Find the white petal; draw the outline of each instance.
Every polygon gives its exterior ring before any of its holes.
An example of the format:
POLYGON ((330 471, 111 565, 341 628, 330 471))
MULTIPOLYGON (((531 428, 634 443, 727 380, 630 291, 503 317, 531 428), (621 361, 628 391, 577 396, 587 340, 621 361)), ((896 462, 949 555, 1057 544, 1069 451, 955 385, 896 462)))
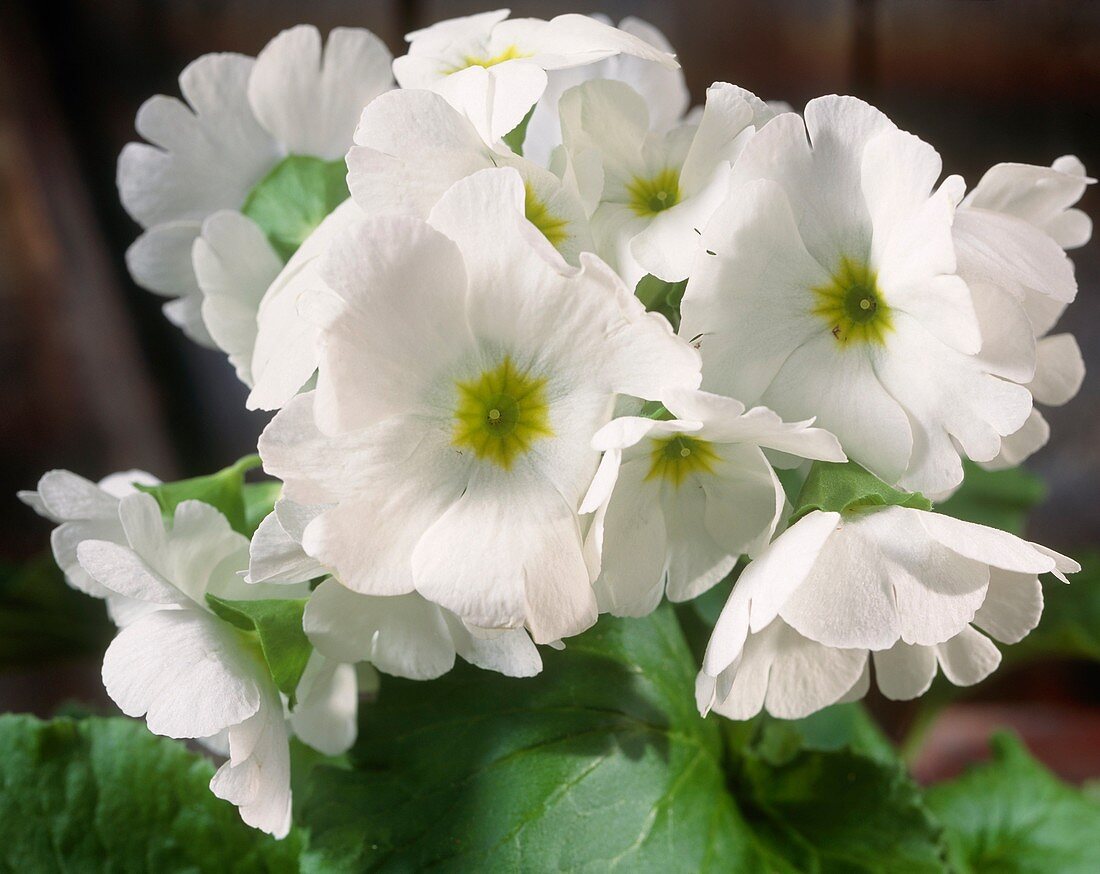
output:
POLYGON ((333 160, 341 159, 351 144, 354 128, 363 107, 393 85, 390 69, 392 57, 382 41, 368 30, 336 28, 329 34, 323 56, 320 35, 314 26, 300 25, 278 34, 258 55, 248 86, 249 101, 260 123, 280 141, 289 153, 333 160))
POLYGON ((909 700, 923 695, 931 685, 937 670, 936 652, 934 647, 916 646, 899 640, 893 647, 873 653, 873 657, 877 684, 884 696, 892 700, 909 700))
POLYGON ((957 686, 971 686, 984 679, 996 669, 1001 660, 1001 654, 994 644, 985 636, 968 626, 959 634, 936 648, 936 654, 942 670, 947 679, 957 686))
POLYGON ((192 257, 195 275, 202 294, 202 314, 204 323, 212 338, 229 357, 240 379, 248 385, 252 383, 251 364, 257 333, 257 316, 262 298, 283 268, 282 261, 254 222, 237 212, 221 211, 207 218, 202 225, 202 234, 194 243, 192 257))
POLYGON ((1055 565, 1054 559, 1043 553, 1027 542, 1004 531, 960 520, 941 514, 899 508, 900 512, 908 515, 920 524, 929 535, 961 556, 1001 569, 1021 573, 1048 573, 1055 565))
POLYGON ((600 609, 618 616, 640 616, 648 614, 657 606, 663 593, 668 549, 665 520, 659 500, 659 482, 647 482, 648 458, 642 457, 622 466, 604 518, 601 572, 595 584, 600 609))
POLYGON ((47 513, 56 521, 72 519, 91 519, 116 520, 118 515, 118 498, 112 495, 86 479, 66 470, 52 470, 40 477, 37 490, 38 497, 47 513))
POLYGON ((316 401, 317 422, 323 431, 334 433, 362 428, 391 415, 425 409, 425 394, 469 354, 473 341, 467 328, 464 307, 467 289, 467 272, 460 249, 438 231, 416 219, 396 216, 364 219, 337 237, 326 257, 322 270, 325 281, 339 297, 339 303, 322 326, 323 346, 316 401))
POLYGON ((107 590, 140 601, 161 605, 188 605, 189 598, 173 584, 151 568, 131 549, 125 546, 107 541, 88 540, 81 542, 77 548, 77 555, 81 565, 94 581, 107 590))
POLYGON ((818 557, 836 530, 841 514, 813 511, 784 532, 754 561, 747 566, 740 576, 715 626, 704 657, 703 672, 715 678, 738 658, 750 629, 758 631, 768 625, 776 616, 791 594, 797 590, 811 572, 818 557))
POLYGON ((455 648, 441 609, 417 595, 378 597, 360 595, 347 589, 333 578, 322 583, 314 592, 306 608, 303 622, 307 635, 320 652, 329 658, 348 663, 368 660, 384 673, 414 679, 432 679, 450 670, 454 662, 455 648))
POLYGON ((215 795, 237 805, 243 821, 280 839, 288 834, 291 822, 290 760, 287 730, 281 701, 275 688, 268 681, 260 707, 252 717, 229 729, 230 759, 220 767, 211 780, 210 788, 215 795), (241 749, 248 750, 247 755, 240 753, 241 749))
POLYGON ((129 213, 144 226, 183 219, 197 221, 220 209, 238 209, 254 185, 275 165, 281 156, 273 139, 257 122, 247 101, 246 87, 253 65, 252 59, 231 53, 205 55, 190 64, 180 75, 180 88, 189 106, 174 98, 156 96, 145 102, 137 114, 136 128, 152 145, 133 143, 126 145, 119 159, 118 182, 122 202, 129 213))
POLYGON ((200 292, 192 264, 192 248, 201 231, 201 222, 194 220, 162 223, 144 232, 128 247, 125 258, 128 269, 135 282, 142 287, 159 295, 176 298, 198 296, 200 292))
MULTIPOLYGON (((668 562, 667 595, 672 602, 688 601, 708 590, 728 575, 742 550, 728 547, 730 542, 740 539, 747 529, 757 528, 752 510, 745 511, 731 532, 720 527, 715 537, 716 522, 720 526, 729 520, 722 511, 728 509, 723 500, 723 490, 731 485, 728 475, 723 475, 721 482, 714 476, 688 477, 673 493, 667 488, 662 490, 661 503, 667 528, 668 562)), ((753 497, 745 488, 741 497, 747 505, 754 503, 753 497)))
POLYGON ((250 654, 238 639, 236 631, 210 614, 196 609, 159 610, 123 628, 105 652, 102 677, 108 694, 127 716, 145 716, 151 732, 177 738, 208 737, 255 714, 261 705, 266 668, 250 654))
POLYGON ((1020 574, 992 569, 987 598, 974 617, 973 624, 997 640, 1009 644, 1018 642, 1037 626, 1043 610, 1043 592, 1037 577, 1027 574, 1020 574))
POLYGON ((827 283, 830 277, 803 246, 788 199, 777 184, 760 180, 736 189, 713 216, 703 234, 702 247, 716 255, 700 254, 683 300, 680 336, 699 342, 704 367, 704 387, 751 404, 756 403, 794 350, 823 328, 819 318, 811 314, 811 288, 827 283))
POLYGON ((1028 386, 1036 401, 1045 405, 1059 406, 1068 402, 1078 393, 1085 375, 1085 366, 1080 349, 1075 338, 1069 334, 1059 334, 1039 339, 1037 346, 1037 360, 1034 378, 1028 386))
POLYGON ((249 568, 247 581, 254 584, 263 582, 287 584, 306 582, 324 574, 325 570, 321 564, 306 554, 300 543, 287 532, 274 511, 263 519, 253 536, 249 546, 249 568))
POLYGON ((300 680, 296 694, 297 703, 290 716, 290 723, 296 736, 313 748, 329 756, 339 755, 347 751, 354 742, 357 731, 358 690, 355 670, 352 665, 337 663, 314 651, 300 680))
POLYGON ((510 677, 529 677, 537 675, 542 669, 541 657, 526 631, 522 629, 513 629, 500 632, 474 634, 451 614, 444 613, 445 618, 453 639, 456 651, 463 659, 483 669, 495 671, 510 677))

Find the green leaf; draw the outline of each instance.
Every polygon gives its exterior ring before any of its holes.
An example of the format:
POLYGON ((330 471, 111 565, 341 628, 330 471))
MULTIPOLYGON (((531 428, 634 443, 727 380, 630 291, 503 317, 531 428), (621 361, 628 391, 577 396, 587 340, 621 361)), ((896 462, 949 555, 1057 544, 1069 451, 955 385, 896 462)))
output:
POLYGON ((206 600, 216 615, 243 631, 256 633, 265 661, 278 688, 289 697, 293 706, 295 693, 312 651, 311 645, 303 629, 302 618, 307 599, 226 600, 207 593, 206 600))
POLYGON ((255 222, 263 231, 274 249, 284 260, 288 260, 318 225, 349 196, 346 179, 347 169, 343 159, 329 161, 310 156, 291 155, 281 161, 251 190, 240 211, 255 222))
POLYGON ((900 506, 929 511, 933 504, 921 494, 905 492, 892 487, 854 462, 836 463, 816 461, 812 466, 795 503, 796 510, 791 518, 791 524, 813 510, 818 510, 841 513, 867 506, 900 506))
POLYGON ((1065 784, 1036 762, 1017 739, 1007 734, 997 734, 992 740, 993 762, 975 766, 955 780, 932 787, 926 794, 928 805, 944 824, 952 869, 967 874, 982 872, 1084 874, 1096 872, 1100 863, 1100 802, 1065 784))
POLYGON ((952 497, 938 506, 938 511, 960 519, 1001 529, 1020 536, 1024 535, 1029 511, 1044 500, 1047 491, 1043 480, 1021 468, 990 472, 969 461, 964 463, 965 477, 962 486, 952 497))
POLYGON ((833 705, 804 718, 784 723, 788 729, 797 733, 803 746, 811 750, 825 751, 850 750, 854 752, 885 763, 897 763, 897 753, 879 726, 860 701, 833 705))
POLYGON ((1093 551, 1078 557, 1083 570, 1072 577, 1070 586, 1051 576, 1042 577, 1044 606, 1043 614, 1037 628, 1019 643, 1005 648, 1005 659, 1011 663, 1053 657, 1083 658, 1100 660, 1100 552, 1093 551))
POLYGON ((526 137, 527 129, 536 106, 532 106, 518 125, 502 137, 503 143, 517 155, 523 156, 523 147, 526 137))
POLYGON ((258 516, 270 494, 270 485, 266 483, 256 484, 259 489, 245 492, 244 474, 262 465, 258 455, 249 455, 216 473, 170 483, 164 483, 153 486, 137 485, 138 489, 155 497, 166 521, 171 522, 178 504, 188 500, 197 500, 215 507, 225 516, 233 529, 250 538, 263 515, 258 516))
POLYGON ((721 741, 716 721, 699 719, 692 696, 695 667, 668 606, 645 619, 602 619, 591 631, 569 641, 565 652, 543 649, 545 671, 536 678, 510 679, 461 664, 443 678, 428 684, 385 678, 378 703, 361 711, 360 742, 352 754, 355 771, 316 768, 303 816, 312 834, 305 870, 321 872, 362 871, 500 871, 545 870, 700 871, 761 870, 757 845, 724 787, 721 741))
POLYGON ((680 318, 680 307, 686 288, 687 280, 674 283, 667 282, 647 273, 638 283, 635 289, 635 294, 648 311, 660 313, 668 319, 674 330, 679 328, 680 318))
POLYGON ((808 748, 799 728, 772 721, 766 725, 757 743, 745 749, 733 780, 746 817, 777 858, 798 871, 888 872, 943 872, 943 847, 939 826, 923 804, 918 789, 904 769, 886 750, 874 758, 845 747, 829 751, 808 748))
POLYGON ((207 787, 215 767, 177 742, 151 735, 140 722, 120 718, 41 721, 29 716, 4 715, 0 719, 0 870, 14 872, 276 872, 295 872, 303 839, 295 831, 281 843, 243 824, 233 806, 215 797, 207 787))
POLYGON ((45 554, 21 565, 0 565, 0 670, 29 665, 37 665, 47 660, 91 655, 100 656, 113 636, 113 627, 107 618, 103 603, 70 588, 52 556, 45 554))
POLYGON ((871 731, 852 710, 840 718, 847 726, 790 726, 773 721, 776 736, 786 731, 790 746, 780 758, 753 748, 735 759, 737 794, 731 794, 722 732, 749 725, 696 714, 692 692, 696 668, 668 604, 646 619, 602 619, 593 629, 570 641, 563 652, 544 650, 545 671, 534 679, 508 679, 464 665, 430 685, 386 678, 377 703, 361 711, 360 742, 352 752, 352 771, 316 767, 301 816, 312 835, 303 870, 321 872, 438 870, 443 871, 875 871, 930 872, 942 870, 937 827, 920 804, 919 794, 886 746, 882 761, 850 751, 807 751, 801 734, 817 734, 833 744, 844 731, 854 738, 871 731))

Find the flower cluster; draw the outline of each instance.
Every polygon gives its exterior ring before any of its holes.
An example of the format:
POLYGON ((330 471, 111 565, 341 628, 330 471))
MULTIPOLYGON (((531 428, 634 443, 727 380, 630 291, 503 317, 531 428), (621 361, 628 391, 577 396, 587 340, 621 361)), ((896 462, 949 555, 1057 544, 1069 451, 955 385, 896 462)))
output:
POLYGON ((368 31, 295 28, 278 36, 254 59, 225 54, 200 57, 179 78, 184 100, 155 96, 140 109, 136 128, 148 142, 126 146, 118 165, 122 204, 145 229, 126 259, 137 283, 173 298, 165 312, 195 339, 222 349, 250 390, 249 407, 275 411, 258 444, 265 471, 283 483, 278 501, 248 539, 210 504, 157 501, 155 479, 131 472, 95 485, 66 472, 50 472, 25 500, 56 523, 54 551, 72 586, 106 601, 119 630, 102 668, 108 694, 157 733, 201 740, 228 757, 211 784, 249 823, 280 836, 290 827, 289 734, 329 754, 346 750, 355 736, 358 664, 414 680, 439 677, 461 659, 515 678, 540 672, 539 644, 561 647, 604 614, 645 616, 663 600, 689 601, 744 568, 715 627, 696 686, 699 708, 744 720, 762 710, 790 718, 863 695, 872 680, 892 699, 922 695, 939 669, 953 684, 975 684, 998 665, 998 647, 1026 636, 1043 610, 1038 574, 1077 571, 1072 560, 1009 534, 937 514, 930 503, 960 487, 966 459, 994 468, 1014 466, 1045 443, 1050 429, 1034 405, 1069 401, 1084 375, 1074 338, 1050 332, 1077 289, 1067 250, 1090 238, 1090 221, 1073 206, 1091 180, 1072 156, 1048 166, 996 165, 968 193, 961 177, 944 177, 937 150, 856 97, 822 96, 797 113, 728 83, 715 83, 694 111, 671 47, 649 24, 565 15, 543 22, 498 11, 444 22, 409 35, 409 52, 395 60, 368 31), (294 633, 305 634, 308 659, 276 651, 294 633))

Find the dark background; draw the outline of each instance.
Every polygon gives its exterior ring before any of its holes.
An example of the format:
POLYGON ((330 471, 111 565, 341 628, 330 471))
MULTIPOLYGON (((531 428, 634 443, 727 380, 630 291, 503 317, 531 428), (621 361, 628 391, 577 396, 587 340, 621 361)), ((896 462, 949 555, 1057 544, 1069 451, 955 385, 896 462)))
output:
MULTIPOLYGON (((133 118, 142 100, 155 93, 178 94, 176 75, 193 57, 216 50, 254 54, 281 29, 305 21, 325 31, 338 25, 370 27, 401 55, 403 33, 441 19, 492 8, 488 2, 409 0, 70 0, 20 3, 0 3, 0 436, 0 559, 18 561, 44 549, 50 527, 13 499, 16 488, 31 488, 45 469, 64 466, 92 478, 130 467, 144 468, 166 479, 212 471, 251 451, 268 415, 244 411, 245 393, 222 355, 194 346, 160 315, 161 299, 135 288, 124 270, 123 253, 138 231, 119 205, 114 185, 115 163, 121 147, 134 137, 133 118)), ((799 108, 812 96, 834 92, 861 96, 940 149, 946 173, 960 173, 973 185, 988 166, 1001 160, 1046 164, 1061 154, 1076 153, 1094 174, 1100 167, 1100 3, 1093 0, 704 0, 627 2, 512 2, 513 14, 546 17, 568 11, 640 16, 661 28, 676 47, 696 102, 713 80, 727 80, 799 108)), ((1047 413, 1055 436, 1027 466, 1047 479, 1051 497, 1032 517, 1031 537, 1068 552, 1100 544, 1100 379, 1089 378, 1075 402, 1047 413)), ((1100 251, 1095 243, 1074 253, 1081 293, 1060 326, 1076 334, 1092 372, 1100 373, 1100 251)), ((1067 667, 992 685, 988 699, 1088 700, 1090 679, 1067 667)), ((1072 741, 1052 745, 1049 758, 1068 776, 1098 776, 1100 760, 1073 765, 1072 748, 1096 748, 1098 710, 1070 703, 1072 741)), ((948 723, 946 737, 956 744, 984 734, 984 722, 1006 719, 1002 704, 986 703, 948 723)), ((66 685, 59 673, 26 677, 26 684, 66 685)), ((1081 205, 1100 218, 1100 192, 1093 188, 1081 205)))

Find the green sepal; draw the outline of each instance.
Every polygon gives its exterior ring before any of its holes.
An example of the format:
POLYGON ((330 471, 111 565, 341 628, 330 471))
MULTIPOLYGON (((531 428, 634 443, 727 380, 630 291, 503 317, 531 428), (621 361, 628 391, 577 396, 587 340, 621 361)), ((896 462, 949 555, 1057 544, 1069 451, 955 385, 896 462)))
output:
POLYGON ((523 156, 523 147, 526 137, 527 129, 535 108, 534 104, 516 127, 502 137, 502 140, 516 155, 523 156))
POLYGON ((244 475, 262 464, 258 455, 250 455, 213 474, 151 486, 134 484, 141 491, 151 495, 156 499, 166 521, 172 521, 177 505, 188 500, 197 500, 215 507, 224 515, 233 529, 250 537, 266 512, 262 512, 271 493, 269 483, 245 486, 244 475))
POLYGON ((265 517, 271 513, 282 492, 282 483, 277 480, 267 480, 256 483, 245 483, 242 488, 242 497, 244 505, 245 527, 249 535, 254 532, 265 517))
POLYGON ((318 157, 293 155, 281 160, 249 193, 240 211, 261 228, 271 245, 284 261, 288 260, 318 225, 349 196, 346 178, 347 170, 344 160, 327 161, 318 157))
POLYGON ((216 615, 243 631, 256 633, 265 660, 278 689, 288 696, 293 708, 295 701, 295 693, 312 651, 312 647, 303 629, 302 618, 307 599, 226 600, 208 593, 205 600, 216 615))
POLYGON ((638 283, 635 289, 635 294, 648 311, 660 313, 668 319, 674 330, 678 330, 680 322, 680 306, 686 289, 687 279, 675 283, 667 282, 651 274, 647 274, 638 283))
POLYGON ((791 524, 810 512, 816 510, 844 513, 863 507, 878 506, 897 506, 927 511, 932 509, 932 502, 919 493, 902 491, 889 485, 854 462, 838 463, 816 461, 812 466, 795 502, 795 510, 791 518, 791 524))

